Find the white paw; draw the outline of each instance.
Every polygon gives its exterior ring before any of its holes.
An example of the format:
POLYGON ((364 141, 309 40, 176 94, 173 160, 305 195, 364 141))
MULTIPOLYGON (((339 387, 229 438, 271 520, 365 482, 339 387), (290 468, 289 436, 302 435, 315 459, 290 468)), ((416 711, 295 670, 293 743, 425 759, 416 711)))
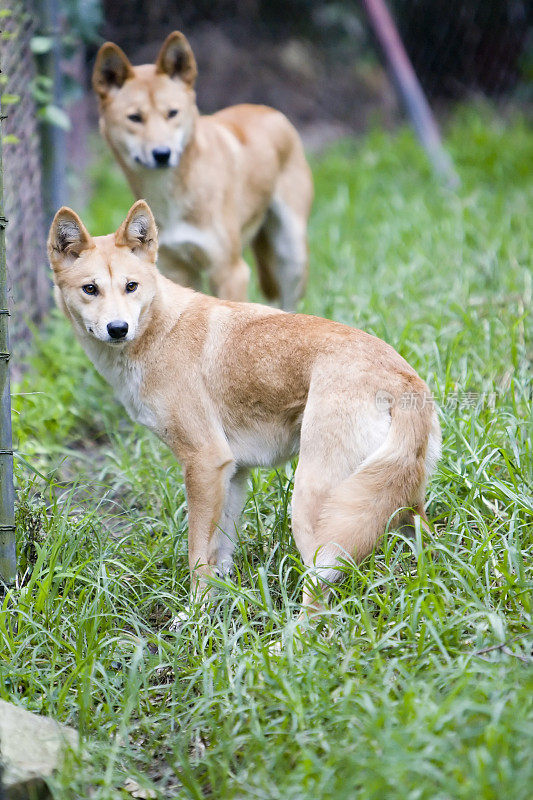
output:
POLYGON ((269 656, 276 657, 280 656, 283 651, 284 647, 284 643, 283 643, 282 639, 278 639, 269 645, 268 650, 269 656))
POLYGON ((179 632, 183 626, 190 618, 190 613, 187 611, 182 611, 177 614, 171 621, 169 627, 169 632, 179 632))

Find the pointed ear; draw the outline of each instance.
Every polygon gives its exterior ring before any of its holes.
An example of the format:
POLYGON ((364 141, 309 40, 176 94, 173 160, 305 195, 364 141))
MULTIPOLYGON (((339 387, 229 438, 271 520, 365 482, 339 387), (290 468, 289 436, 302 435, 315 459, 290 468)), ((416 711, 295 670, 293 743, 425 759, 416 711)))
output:
POLYGON ((127 57, 120 47, 113 43, 107 42, 101 46, 97 55, 92 78, 92 84, 96 93, 103 99, 112 91, 121 88, 125 81, 129 78, 133 77, 133 69, 127 57))
POLYGON ((193 88, 197 74, 197 65, 191 48, 185 36, 181 32, 175 31, 166 38, 159 53, 156 63, 156 72, 161 73, 165 73, 172 79, 179 79, 189 86, 193 88))
POLYGON ((141 258, 156 263, 158 244, 156 223, 149 207, 144 200, 138 200, 130 209, 125 220, 115 234, 115 241, 117 246, 128 246, 132 252, 141 258))
POLYGON ((92 238, 76 213, 68 207, 62 207, 56 214, 51 226, 48 239, 48 254, 51 266, 55 271, 70 266, 80 255, 83 251, 93 246, 92 238))

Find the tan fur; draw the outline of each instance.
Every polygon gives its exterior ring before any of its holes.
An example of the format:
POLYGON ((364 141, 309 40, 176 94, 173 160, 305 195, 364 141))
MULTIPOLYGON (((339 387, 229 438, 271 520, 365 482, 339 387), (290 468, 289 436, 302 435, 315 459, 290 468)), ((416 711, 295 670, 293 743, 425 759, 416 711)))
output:
MULTIPOLYGON (((401 522, 412 523, 412 509, 426 521, 424 506, 424 493, 426 477, 426 444, 429 430, 434 427, 434 437, 439 436, 432 409, 428 406, 423 408, 415 415, 407 415, 395 406, 391 410, 391 424, 387 438, 380 448, 365 460, 357 470, 331 491, 322 507, 316 529, 316 538, 323 546, 334 541, 339 550, 339 556, 348 555, 359 563, 371 552, 377 540, 390 521, 393 527, 398 527, 401 522), (397 520, 391 519, 398 509, 402 510, 397 520)), ((406 390, 408 396, 419 396, 422 404, 425 398, 417 381, 412 381, 412 393, 406 390)), ((332 554, 324 552, 318 556, 320 561, 330 558, 332 554)))
POLYGON ((261 286, 269 299, 279 299, 282 307, 292 311, 304 289, 307 270, 306 228, 313 194, 311 175, 297 131, 280 112, 263 106, 241 105, 228 108, 210 116, 199 116, 195 100, 196 63, 189 45, 183 34, 174 31, 166 40, 155 64, 133 67, 121 49, 111 43, 104 44, 97 55, 92 82, 99 99, 101 128, 136 197, 148 199, 160 232, 160 271, 180 284, 199 288, 201 272, 206 270, 212 293, 227 300, 245 300, 250 270, 242 257, 243 248, 250 243, 256 258, 261 286), (168 165, 156 167, 154 151, 165 146, 170 152, 168 165), (131 121, 130 115, 140 114, 142 121, 131 121))
MULTIPOLYGON (((170 447, 183 466, 189 507, 189 560, 193 582, 229 568, 250 467, 275 465, 301 452, 294 482, 292 523, 295 540, 305 564, 324 582, 337 578, 339 558, 363 559, 375 545, 390 520, 392 525, 412 521, 413 513, 423 514, 425 483, 440 454, 440 428, 428 388, 411 367, 388 344, 359 330, 316 317, 289 314, 261 305, 220 301, 170 282, 156 270, 157 231, 149 207, 138 200, 115 235, 92 238, 73 211, 61 208, 50 229, 49 249, 58 303, 72 323, 75 333, 98 370, 106 377, 132 417, 146 425, 170 447), (107 330, 118 322, 128 326, 125 339, 113 342, 107 330), (82 286, 98 292, 88 296, 82 286)), ((306 594, 303 602, 313 603, 312 594, 306 594)))

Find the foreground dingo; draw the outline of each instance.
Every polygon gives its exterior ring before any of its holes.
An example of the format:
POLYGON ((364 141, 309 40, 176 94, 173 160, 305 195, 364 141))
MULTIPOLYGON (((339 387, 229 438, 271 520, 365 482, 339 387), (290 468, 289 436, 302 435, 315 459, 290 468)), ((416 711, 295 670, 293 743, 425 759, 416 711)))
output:
MULTIPOLYGON (((205 577, 229 570, 250 467, 275 465, 301 452, 294 482, 292 528, 304 564, 315 567, 321 581, 335 580, 337 559, 362 559, 372 550, 393 515, 395 524, 412 523, 414 512, 425 519, 423 503, 426 481, 440 454, 440 425, 426 385, 394 349, 374 336, 325 319, 287 313, 262 305, 221 301, 168 281, 156 268, 157 228, 147 203, 137 201, 116 234, 92 238, 77 215, 65 207, 55 215, 48 241, 49 258, 54 271, 56 298, 95 368, 107 379, 133 419, 145 425, 169 446, 183 466, 189 509, 189 563, 194 586, 205 589, 205 577)), ((312 603, 312 592, 306 591, 303 603, 312 603)))
POLYGON ((249 268, 242 257, 242 249, 250 243, 258 265, 260 286, 268 299, 279 298, 282 308, 293 310, 304 289, 307 267, 307 224, 313 193, 311 175, 297 131, 281 113, 265 106, 238 105, 209 116, 200 116, 196 105, 194 87, 197 71, 194 56, 184 35, 175 31, 166 39, 155 64, 133 67, 121 49, 113 43, 103 44, 97 56, 92 81, 100 102, 100 126, 136 197, 148 199, 159 229, 159 267, 166 276, 183 285, 199 288, 201 270, 207 271, 212 292, 225 300, 246 300, 249 268))

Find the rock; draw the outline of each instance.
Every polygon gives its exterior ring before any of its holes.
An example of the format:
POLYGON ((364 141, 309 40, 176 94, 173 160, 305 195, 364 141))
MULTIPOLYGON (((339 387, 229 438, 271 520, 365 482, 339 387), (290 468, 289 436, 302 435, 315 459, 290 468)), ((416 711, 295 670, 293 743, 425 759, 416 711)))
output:
POLYGON ((49 796, 45 780, 60 764, 63 751, 65 747, 75 748, 78 743, 78 734, 74 729, 61 725, 51 718, 37 715, 6 702, 0 700, 0 757, 3 768, 3 782, 4 796, 0 793, 0 797, 5 796, 6 800, 40 800, 49 796))

